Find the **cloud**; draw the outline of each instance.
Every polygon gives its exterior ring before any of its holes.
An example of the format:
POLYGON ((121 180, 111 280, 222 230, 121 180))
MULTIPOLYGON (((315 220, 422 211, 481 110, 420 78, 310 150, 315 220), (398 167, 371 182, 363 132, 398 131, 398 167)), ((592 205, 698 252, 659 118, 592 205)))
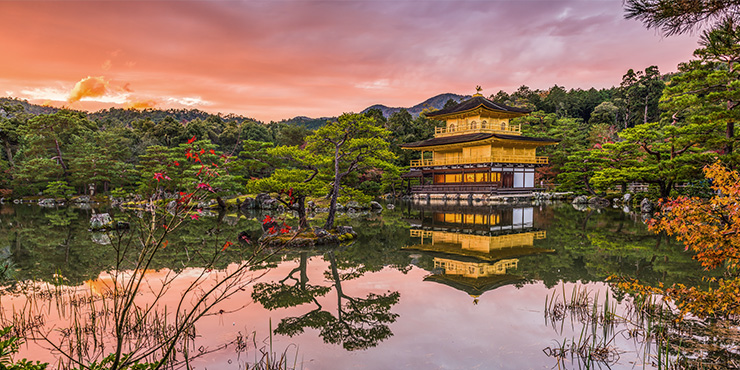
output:
POLYGON ((77 82, 71 91, 67 100, 71 103, 79 101, 84 98, 96 98, 103 97, 108 90, 108 82, 102 77, 91 77, 89 76, 77 82))
POLYGON ((24 89, 20 91, 20 97, 26 97, 33 100, 52 101, 66 101, 68 94, 66 91, 60 89, 48 87, 44 87, 42 88, 24 89))
POLYGON ((391 82, 387 79, 381 79, 379 80, 371 81, 367 82, 363 82, 356 84, 355 83, 355 87, 362 89, 384 89, 389 87, 391 82))
POLYGON ((152 99, 148 99, 150 100, 130 100, 126 103, 125 107, 127 108, 141 110, 149 108, 155 108, 158 104, 158 102, 152 99))
POLYGON ((200 97, 168 97, 166 100, 171 103, 179 104, 180 105, 190 107, 207 105, 211 104, 200 97))
POLYGON ((101 69, 102 69, 106 71, 110 70, 112 66, 112 61, 109 59, 108 59, 101 65, 101 69))

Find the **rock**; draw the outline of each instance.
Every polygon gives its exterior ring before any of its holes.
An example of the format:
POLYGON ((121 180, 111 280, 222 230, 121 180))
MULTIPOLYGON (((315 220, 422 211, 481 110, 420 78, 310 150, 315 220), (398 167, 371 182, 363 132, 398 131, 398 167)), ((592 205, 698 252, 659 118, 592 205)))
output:
POLYGON ((630 203, 632 199, 632 195, 629 193, 625 193, 622 198, 622 202, 625 204, 629 204, 630 203))
POLYGON ((346 211, 346 207, 341 204, 342 203, 337 203, 336 206, 336 211, 339 212, 344 212, 346 211))
POLYGON ((93 232, 91 236, 91 240, 95 243, 101 245, 110 245, 111 243, 110 237, 109 237, 107 233, 99 232, 93 232))
POLYGON ((91 216, 90 223, 90 229, 95 230, 99 230, 104 229, 111 226, 112 220, 108 213, 101 213, 99 214, 95 214, 91 216))
POLYGON ((589 200, 587 196, 583 195, 573 198, 575 199, 572 202, 572 204, 588 204, 589 200))
POLYGON ((387 204, 386 207, 388 210, 392 210, 395 209, 395 205, 393 204, 387 204))
POLYGON ((271 199, 270 195, 266 193, 259 193, 255 198, 256 205, 257 207, 261 207, 262 203, 266 200, 267 200, 271 199))
POLYGON ((361 208, 358 202, 356 201, 349 201, 347 204, 347 208, 361 209, 359 208, 361 208))
POLYGON ((54 199, 48 198, 44 198, 46 199, 40 199, 38 200, 38 204, 41 206, 52 206, 56 205, 56 201, 54 199))
POLYGON ((641 213, 652 213, 654 209, 654 205, 653 204, 648 198, 644 198, 640 203, 640 207, 641 213))
POLYGON ((315 227, 317 228, 314 228, 314 234, 318 237, 323 237, 328 235, 328 232, 324 229, 319 227, 315 227))
POLYGON ((217 201, 212 199, 213 200, 203 201, 198 203, 198 208, 204 209, 209 208, 213 208, 218 207, 218 205, 217 201))
POLYGON ((306 206, 308 209, 313 211, 316 207, 315 202, 310 200, 306 203, 306 206))
POLYGON ((373 210, 383 210, 383 206, 379 203, 375 201, 371 201, 370 204, 370 209, 373 210))
POLYGON ((337 234, 342 235, 347 234, 358 235, 352 230, 354 229, 350 226, 336 226, 337 234))
POLYGON ((244 200, 239 206, 241 210, 252 210, 256 208, 257 204, 254 198, 248 197, 244 199, 244 200))
POLYGON ((259 207, 262 209, 276 209, 278 205, 278 203, 277 199, 268 198, 259 202, 259 207))
POLYGON ((579 211, 588 211, 589 209, 588 205, 580 203, 572 203, 573 208, 579 211))
POLYGON ((588 199, 588 204, 597 207, 605 207, 609 206, 610 202, 606 199, 599 197, 591 197, 593 198, 588 199))
POLYGON ((83 195, 74 199, 74 203, 90 203, 91 201, 91 200, 90 196, 84 195, 83 195))

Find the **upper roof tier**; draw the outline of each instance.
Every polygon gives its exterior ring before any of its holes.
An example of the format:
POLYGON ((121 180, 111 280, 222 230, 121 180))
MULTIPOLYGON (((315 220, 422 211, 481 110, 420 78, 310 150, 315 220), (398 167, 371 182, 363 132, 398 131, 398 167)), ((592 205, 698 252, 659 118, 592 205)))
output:
POLYGON ((461 102, 452 107, 424 114, 428 117, 441 120, 458 116, 476 115, 495 116, 511 118, 523 116, 532 112, 526 109, 512 107, 502 104, 492 102, 479 94, 475 94, 472 98, 461 102))

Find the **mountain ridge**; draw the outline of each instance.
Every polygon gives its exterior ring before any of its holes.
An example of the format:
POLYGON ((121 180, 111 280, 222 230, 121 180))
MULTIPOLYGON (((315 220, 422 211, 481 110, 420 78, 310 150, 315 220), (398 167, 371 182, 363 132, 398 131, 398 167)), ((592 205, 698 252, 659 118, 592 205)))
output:
POLYGON ((381 104, 376 104, 362 110, 361 113, 364 113, 371 109, 379 109, 387 119, 393 114, 403 109, 409 112, 414 117, 416 117, 425 109, 433 108, 438 110, 443 108, 447 101, 451 99, 458 103, 463 100, 470 98, 470 95, 462 95, 450 93, 441 93, 411 107, 391 107, 381 104))

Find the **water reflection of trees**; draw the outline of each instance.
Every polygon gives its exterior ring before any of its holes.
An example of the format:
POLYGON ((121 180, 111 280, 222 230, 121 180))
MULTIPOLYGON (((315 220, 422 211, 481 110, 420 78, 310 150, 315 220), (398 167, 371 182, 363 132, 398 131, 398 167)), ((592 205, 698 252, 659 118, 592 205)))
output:
POLYGON ((329 271, 324 272, 331 285, 309 285, 307 270, 308 252, 301 252, 299 265, 288 273, 286 277, 277 282, 265 283, 256 283, 251 297, 268 309, 286 308, 307 305, 313 308, 302 315, 282 318, 274 333, 291 336, 302 334, 306 328, 319 329, 319 335, 326 343, 341 344, 346 350, 359 350, 373 347, 393 334, 389 325, 396 321, 398 314, 392 313, 390 308, 398 303, 400 295, 397 291, 389 291, 383 294, 369 293, 364 297, 352 297, 343 290, 343 281, 359 277, 363 274, 353 269, 340 269, 334 250, 325 254, 325 259, 329 264, 329 271), (336 295, 336 314, 325 309, 317 298, 325 296, 333 289, 336 295))
MULTIPOLYGON (((609 209, 597 211, 580 212, 565 204, 555 205, 535 209, 535 227, 547 231, 547 238, 539 243, 538 247, 556 250, 553 254, 524 257, 527 261, 516 270, 530 281, 543 281, 549 288, 561 281, 600 281, 615 273, 637 277, 646 282, 684 282, 701 277, 696 264, 681 246, 662 236, 650 233, 641 222, 622 212, 609 209)), ((52 282, 58 273, 68 279, 67 283, 77 285, 94 278, 114 264, 113 248, 95 242, 87 227, 91 211, 68 208, 44 209, 38 207, 6 205, 2 209, 14 211, 0 213, 0 246, 11 253, 5 260, 13 263, 18 270, 14 277, 21 280, 36 279, 52 282)), ((395 211, 386 211, 379 215, 368 215, 342 219, 343 223, 354 226, 359 235, 357 243, 335 255, 339 269, 353 268, 360 274, 379 270, 387 266, 404 271, 411 268, 411 252, 400 249, 410 244, 409 221, 421 210, 399 206, 395 211)), ((188 244, 191 252, 201 246, 221 245, 224 237, 235 239, 240 232, 246 231, 250 237, 258 237, 260 226, 254 215, 221 215, 221 217, 204 217, 198 222, 191 222, 171 236, 170 244, 188 244)), ((164 250, 155 263, 155 268, 182 268, 181 261, 194 258, 192 254, 174 248, 164 250)), ((239 259, 241 255, 236 248, 226 251, 233 256, 223 260, 224 266, 239 259)), ((431 269, 422 261, 420 266, 431 269)))

